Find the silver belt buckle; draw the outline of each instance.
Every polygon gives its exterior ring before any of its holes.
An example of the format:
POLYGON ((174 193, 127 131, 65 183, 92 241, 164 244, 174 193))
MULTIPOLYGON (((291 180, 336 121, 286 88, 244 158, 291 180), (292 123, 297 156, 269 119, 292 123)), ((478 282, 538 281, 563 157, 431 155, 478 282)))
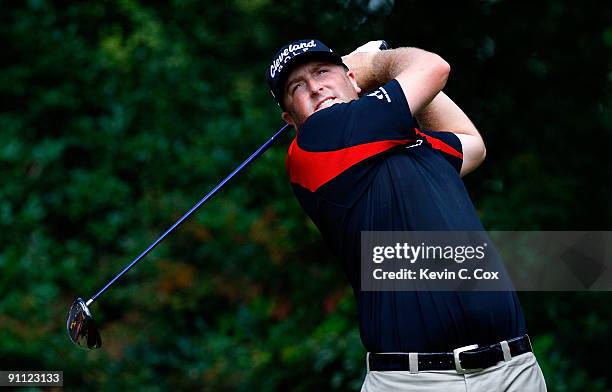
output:
POLYGON ((462 374, 479 371, 483 369, 482 368, 472 369, 464 369, 461 365, 459 355, 462 352, 472 350, 478 348, 478 344, 472 344, 474 345, 470 345, 458 348, 453 350, 454 361, 456 370, 458 374, 462 374))

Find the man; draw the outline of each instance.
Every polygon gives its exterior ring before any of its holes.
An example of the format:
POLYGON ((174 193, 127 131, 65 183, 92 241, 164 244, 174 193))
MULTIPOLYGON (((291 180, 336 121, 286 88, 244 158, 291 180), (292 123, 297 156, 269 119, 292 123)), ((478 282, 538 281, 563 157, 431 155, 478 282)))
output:
POLYGON ((476 168, 485 158, 484 143, 474 125, 458 106, 442 92, 450 70, 449 65, 436 54, 413 48, 404 48, 374 52, 354 52, 342 58, 318 40, 301 40, 280 48, 266 74, 272 93, 283 111, 282 118, 296 129, 296 137, 288 150, 287 167, 295 195, 330 247, 341 260, 358 302, 360 333, 367 351, 367 372, 362 391, 422 390, 459 391, 542 391, 546 389, 542 374, 531 350, 520 305, 515 291, 363 291, 360 282, 360 236, 362 231, 429 231, 484 230, 460 177, 476 168))

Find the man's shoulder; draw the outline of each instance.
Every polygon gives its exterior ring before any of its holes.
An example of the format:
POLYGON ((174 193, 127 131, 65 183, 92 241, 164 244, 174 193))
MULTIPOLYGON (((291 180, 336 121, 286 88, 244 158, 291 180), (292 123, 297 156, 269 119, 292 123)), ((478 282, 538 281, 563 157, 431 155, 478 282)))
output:
POLYGON ((351 111, 350 106, 351 102, 347 103, 338 103, 328 108, 315 112, 305 121, 297 135, 297 142, 301 148, 312 151, 323 150, 328 150, 333 147, 340 146, 344 129, 350 122, 351 111))

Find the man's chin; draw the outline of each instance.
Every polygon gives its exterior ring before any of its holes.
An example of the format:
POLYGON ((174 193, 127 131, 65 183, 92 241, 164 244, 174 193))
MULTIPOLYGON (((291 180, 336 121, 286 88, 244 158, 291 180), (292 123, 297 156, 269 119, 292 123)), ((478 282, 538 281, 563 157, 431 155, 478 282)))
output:
POLYGON ((342 102, 334 98, 334 100, 329 101, 322 104, 313 112, 317 112, 319 111, 330 107, 336 104, 342 102))

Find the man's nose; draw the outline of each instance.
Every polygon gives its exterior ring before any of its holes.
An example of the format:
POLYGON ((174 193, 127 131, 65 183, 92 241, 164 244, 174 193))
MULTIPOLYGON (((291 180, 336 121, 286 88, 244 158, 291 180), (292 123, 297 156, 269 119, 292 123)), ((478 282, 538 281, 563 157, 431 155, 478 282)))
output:
POLYGON ((311 93, 311 94, 315 94, 319 93, 322 89, 323 88, 322 84, 315 80, 312 79, 308 81, 308 86, 311 93))

